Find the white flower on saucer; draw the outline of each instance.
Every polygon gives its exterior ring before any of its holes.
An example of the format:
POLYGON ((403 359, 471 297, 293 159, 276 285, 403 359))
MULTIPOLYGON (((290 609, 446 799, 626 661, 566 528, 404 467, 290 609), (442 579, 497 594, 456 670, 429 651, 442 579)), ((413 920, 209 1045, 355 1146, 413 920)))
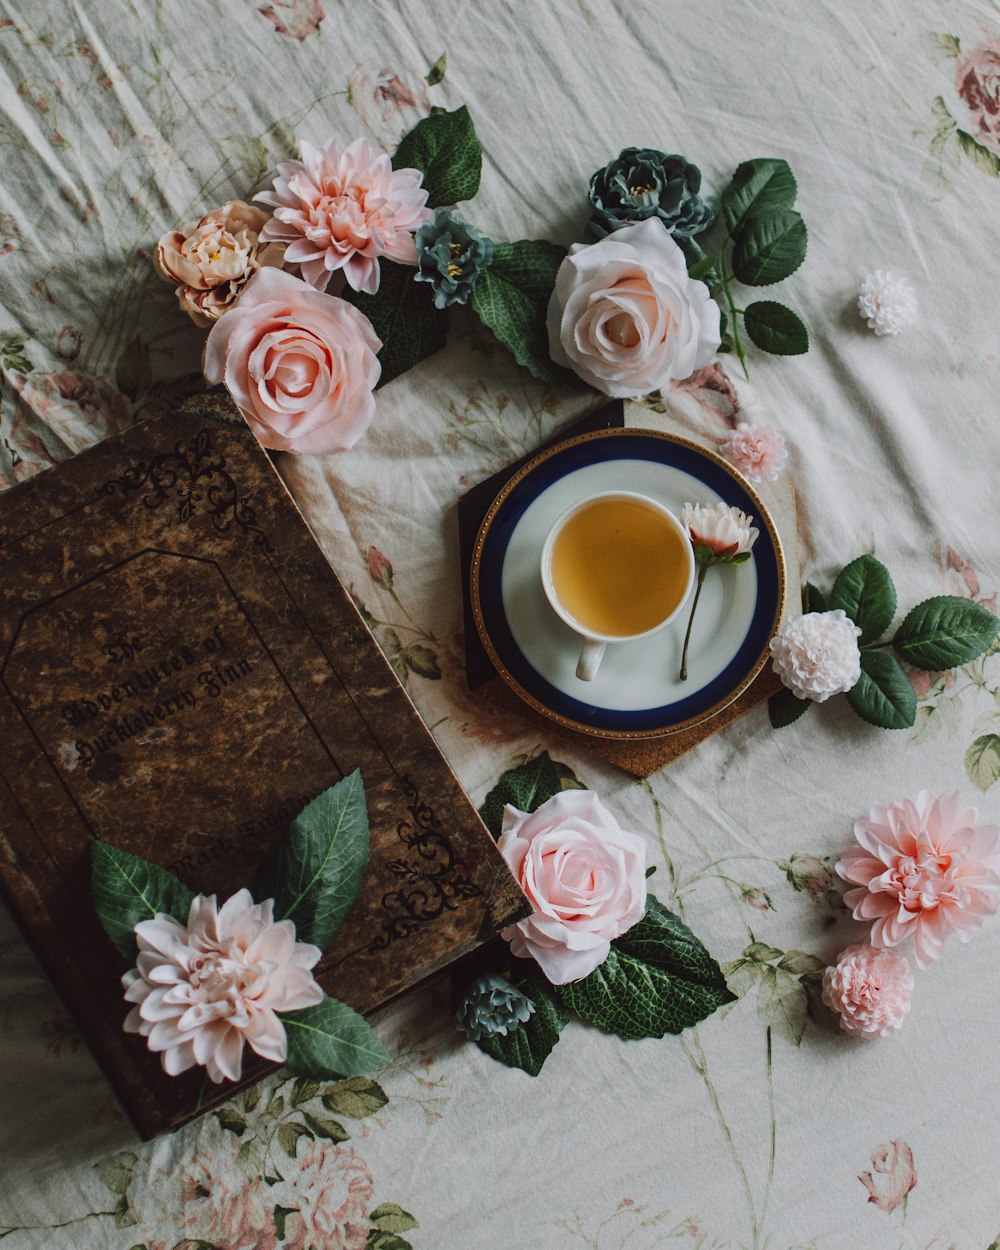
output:
POLYGON ((710 505, 685 503, 681 515, 682 524, 687 529, 699 563, 741 563, 750 557, 750 549, 760 533, 752 524, 754 518, 737 507, 718 502, 710 505))
POLYGON ((888 271, 877 270, 867 275, 861 285, 858 298, 858 310, 876 336, 896 335, 915 320, 917 308, 916 293, 907 280, 888 271))
POLYGON ((770 641, 773 670, 797 698, 822 703, 835 694, 848 692, 858 682, 861 672, 858 638, 862 631, 840 608, 829 612, 803 614, 789 620, 781 632, 770 641))

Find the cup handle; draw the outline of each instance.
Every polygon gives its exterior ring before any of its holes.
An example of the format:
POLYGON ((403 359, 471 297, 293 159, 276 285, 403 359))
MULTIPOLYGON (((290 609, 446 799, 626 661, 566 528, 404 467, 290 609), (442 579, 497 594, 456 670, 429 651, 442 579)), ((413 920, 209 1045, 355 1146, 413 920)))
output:
POLYGON ((595 678, 606 648, 606 642, 591 639, 585 641, 580 654, 576 670, 576 677, 584 681, 590 681, 595 678))

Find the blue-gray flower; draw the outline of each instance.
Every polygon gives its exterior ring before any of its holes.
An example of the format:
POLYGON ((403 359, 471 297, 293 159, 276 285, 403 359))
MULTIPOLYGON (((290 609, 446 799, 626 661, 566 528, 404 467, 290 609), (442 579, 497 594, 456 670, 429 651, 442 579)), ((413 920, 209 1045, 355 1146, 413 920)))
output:
POLYGON ((457 1026, 473 1041, 514 1032, 535 1012, 535 1004, 503 977, 493 974, 478 977, 467 989, 461 1006, 456 1015, 457 1026))
POLYGON ((589 193, 594 209, 590 224, 591 232, 600 238, 629 223, 658 217, 672 236, 690 238, 706 229, 713 217, 713 211, 698 195, 701 183, 700 170, 678 155, 668 155, 653 149, 626 148, 604 168, 595 172, 591 178, 589 193))
POLYGON ((466 303, 481 275, 493 260, 494 246, 491 239, 481 235, 454 211, 438 208, 431 219, 422 224, 415 235, 418 264, 415 280, 429 283, 433 286, 435 307, 442 309, 454 303, 466 303))

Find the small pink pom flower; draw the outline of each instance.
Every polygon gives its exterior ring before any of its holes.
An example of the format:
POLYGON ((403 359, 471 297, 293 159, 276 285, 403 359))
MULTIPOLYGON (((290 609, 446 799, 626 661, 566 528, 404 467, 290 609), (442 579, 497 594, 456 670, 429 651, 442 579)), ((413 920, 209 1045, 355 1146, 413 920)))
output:
POLYGON ((856 822, 853 829, 859 845, 850 847, 835 866, 840 876, 858 886, 844 895, 855 919, 873 922, 871 940, 874 946, 892 947, 912 936, 917 966, 925 969, 941 955, 946 938, 953 935, 966 942, 985 916, 996 913, 1000 899, 1000 830, 993 824, 977 824, 978 810, 961 807, 957 790, 938 797, 922 790, 915 799, 872 808, 867 817, 856 822))
POLYGON ((741 421, 720 446, 720 454, 735 468, 753 483, 774 480, 780 475, 787 461, 787 450, 783 436, 770 425, 753 425, 741 421))
POLYGON ((322 955, 315 945, 296 942, 294 922, 273 920, 273 899, 256 904, 248 890, 240 890, 219 909, 215 896, 197 895, 191 903, 187 926, 163 913, 134 926, 139 953, 136 967, 122 977, 126 1000, 136 1004, 125 1021, 125 1031, 146 1036, 150 1050, 161 1055, 163 1069, 174 1076, 197 1064, 204 1065, 212 1082, 240 1079, 244 1043, 264 1058, 280 1064, 286 1059, 287 1043, 284 1026, 276 1013, 297 1010, 321 1002, 324 993, 310 972, 322 955))
POLYGON ((356 291, 374 294, 380 282, 379 256, 415 266, 417 258, 413 234, 431 216, 420 172, 414 169, 393 170, 388 155, 374 152, 366 140, 357 139, 342 151, 333 139, 319 149, 303 141, 300 146, 302 159, 281 163, 272 190, 261 193, 254 198, 274 207, 274 215, 261 231, 261 240, 288 243, 284 263, 300 265, 303 279, 323 291, 334 273, 342 269, 347 282, 356 291))
POLYGON ((840 1017, 840 1028, 850 1034, 867 1038, 887 1035, 901 1027, 910 1008, 913 985, 913 974, 906 960, 895 952, 863 944, 848 946, 839 956, 836 964, 827 968, 823 975, 822 1001, 840 1017))

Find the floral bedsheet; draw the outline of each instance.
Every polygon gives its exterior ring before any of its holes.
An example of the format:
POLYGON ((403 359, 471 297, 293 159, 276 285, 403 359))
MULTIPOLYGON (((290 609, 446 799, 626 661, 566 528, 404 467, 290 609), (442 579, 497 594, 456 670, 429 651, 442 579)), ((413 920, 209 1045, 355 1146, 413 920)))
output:
MULTIPOLYGON (((467 486, 532 448, 593 404, 592 394, 530 381, 469 317, 446 349, 379 392, 379 414, 364 441, 344 456, 283 458, 284 476, 440 745, 476 801, 510 765, 545 748, 648 841, 658 897, 687 919, 740 984, 740 1000, 677 1039, 627 1044, 572 1023, 538 1079, 497 1065, 453 1032, 447 983, 430 984, 374 1021, 395 1062, 377 1077, 325 1084, 276 1076, 177 1134, 140 1144, 8 914, 0 909, 0 1237, 11 1250, 231 1250, 491 1247, 732 1250, 988 1250, 1000 1233, 1000 1096, 991 1055, 1000 1026, 996 920, 919 977, 911 1018, 894 1041, 848 1040, 809 1019, 807 972, 859 937, 831 871, 856 819, 874 803, 955 787, 995 821, 1000 801, 1000 659, 995 654, 954 672, 911 672, 920 708, 912 731, 869 730, 837 700, 778 733, 759 709, 645 783, 473 699, 464 687, 455 501, 467 486)), ((626 144, 647 144, 697 160, 711 188, 751 155, 785 156, 795 168, 812 240, 794 297, 812 333, 810 354, 789 360, 751 356, 752 392, 712 365, 662 399, 673 418, 723 438, 750 404, 785 432, 799 505, 802 570, 820 584, 860 551, 872 551, 893 570, 903 603, 948 591, 995 607, 1000 575, 995 467, 1000 457, 995 220, 1000 206, 1000 5, 994 0, 888 0, 884 3, 566 0, 446 9, 432 0, 349 7, 313 0, 155 0, 4 0, 0 5, 3 183, 0 199, 0 486, 11 486, 198 389, 200 340, 149 263, 158 236, 229 198, 257 190, 299 139, 365 136, 389 148, 434 106, 470 106, 487 158, 476 224, 501 237, 582 238, 588 175, 626 144), (919 293, 919 321, 900 338, 876 339, 856 315, 857 283, 877 267, 906 274, 919 293)))

